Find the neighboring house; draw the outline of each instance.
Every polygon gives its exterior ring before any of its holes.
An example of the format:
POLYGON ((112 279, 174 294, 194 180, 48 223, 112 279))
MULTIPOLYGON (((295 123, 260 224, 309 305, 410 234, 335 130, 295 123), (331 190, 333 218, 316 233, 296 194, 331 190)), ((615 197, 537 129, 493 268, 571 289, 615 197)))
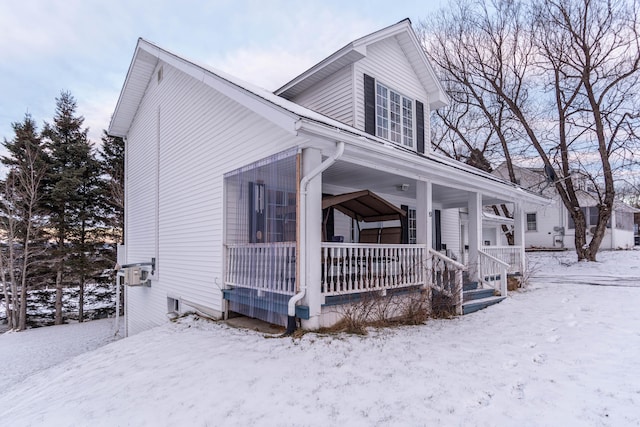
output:
MULTIPOLYGON (((538 193, 552 200, 550 204, 545 206, 525 203, 523 208, 525 212, 525 243, 527 248, 554 249, 575 249, 575 225, 556 190, 554 184, 549 182, 543 169, 539 168, 525 168, 514 166, 514 171, 517 183, 524 188, 538 193)), ((600 247, 605 250, 616 249, 627 249, 634 246, 634 213, 638 210, 616 200, 613 211, 600 247)), ((598 218, 598 198, 589 181, 578 172, 574 172, 572 179, 577 185, 577 194, 587 222, 587 239, 592 234, 598 218)), ((504 162, 494 170, 493 174, 504 179, 509 179, 508 171, 504 162)))
POLYGON ((462 269, 469 269, 469 276, 505 295, 508 264, 490 255, 504 257, 517 271, 523 268, 524 210, 515 209, 516 246, 489 254, 482 242, 482 213, 484 205, 544 203, 546 199, 478 170, 431 153, 429 144, 429 111, 447 104, 447 98, 408 20, 403 21, 352 42, 273 93, 189 61, 140 38, 109 128, 109 134, 126 138, 126 199, 125 244, 118 255, 130 285, 126 289, 127 331, 128 335, 165 322, 168 314, 194 310, 220 319, 234 312, 280 324, 314 329, 336 323, 340 305, 363 295, 434 289, 454 298, 458 312, 469 311, 470 304, 462 301, 462 269), (452 259, 471 260, 466 267, 452 259), (468 252, 461 240, 467 235, 468 252), (462 221, 460 209, 468 213, 462 221))

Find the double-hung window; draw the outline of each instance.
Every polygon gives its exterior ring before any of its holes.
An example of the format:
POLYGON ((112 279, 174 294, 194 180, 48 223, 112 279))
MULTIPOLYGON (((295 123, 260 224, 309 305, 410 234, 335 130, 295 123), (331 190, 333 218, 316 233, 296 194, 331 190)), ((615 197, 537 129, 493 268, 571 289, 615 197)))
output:
POLYGON ((537 231, 537 214, 535 213, 528 213, 526 214, 527 226, 527 231, 537 231))
POLYGON ((402 145, 409 147, 414 147, 414 134, 413 125, 414 123, 413 100, 398 93, 379 83, 376 83, 376 135, 402 145))

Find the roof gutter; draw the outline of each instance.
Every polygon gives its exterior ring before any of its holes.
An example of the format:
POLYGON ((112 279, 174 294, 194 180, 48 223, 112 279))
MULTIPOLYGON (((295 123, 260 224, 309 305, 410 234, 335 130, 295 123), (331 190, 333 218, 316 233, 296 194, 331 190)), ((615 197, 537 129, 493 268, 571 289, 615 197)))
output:
POLYGON ((336 149, 332 156, 328 158, 302 178, 300 182, 300 214, 299 223, 300 236, 298 236, 300 248, 300 259, 301 263, 299 267, 300 279, 300 291, 288 300, 288 318, 286 334, 291 334, 296 330, 295 311, 296 303, 301 300, 306 294, 308 280, 306 267, 307 263, 306 237, 306 215, 307 189, 311 180, 328 168, 340 158, 344 152, 345 143, 341 141, 336 141, 336 149))

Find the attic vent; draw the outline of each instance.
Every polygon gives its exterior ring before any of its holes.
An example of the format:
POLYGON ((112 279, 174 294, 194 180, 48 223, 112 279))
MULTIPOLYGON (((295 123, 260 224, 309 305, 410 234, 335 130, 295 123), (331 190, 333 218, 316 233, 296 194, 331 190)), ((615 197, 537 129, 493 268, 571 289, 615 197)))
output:
POLYGON ((163 77, 163 68, 162 66, 158 69, 157 74, 157 82, 160 83, 162 81, 163 77))

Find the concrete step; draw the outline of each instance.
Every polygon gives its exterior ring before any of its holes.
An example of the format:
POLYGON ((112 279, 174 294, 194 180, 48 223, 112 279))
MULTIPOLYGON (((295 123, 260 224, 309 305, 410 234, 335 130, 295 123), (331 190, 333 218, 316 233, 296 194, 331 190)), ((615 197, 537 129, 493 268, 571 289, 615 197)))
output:
POLYGON ((463 302, 462 306, 464 315, 472 313, 483 309, 487 307, 500 302, 505 299, 505 297, 499 296, 493 296, 491 297, 463 302))
POLYGON ((488 298, 494 296, 495 291, 492 289, 474 289, 468 290, 463 292, 463 301, 468 301, 488 298))

